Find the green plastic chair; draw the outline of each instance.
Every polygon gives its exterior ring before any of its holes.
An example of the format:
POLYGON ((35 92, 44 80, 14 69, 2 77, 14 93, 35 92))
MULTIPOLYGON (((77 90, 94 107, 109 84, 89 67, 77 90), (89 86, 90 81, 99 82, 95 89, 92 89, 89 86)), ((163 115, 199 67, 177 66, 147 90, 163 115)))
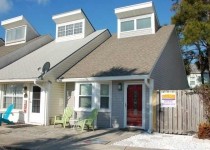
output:
POLYGON ((76 125, 76 129, 81 129, 81 131, 85 131, 83 130, 87 128, 88 130, 91 129, 94 131, 94 120, 98 119, 97 118, 98 113, 98 109, 93 109, 91 113, 87 118, 83 119, 78 119, 80 120, 76 123, 75 127, 76 125))
POLYGON ((69 107, 66 107, 64 110, 64 111, 63 115, 58 115, 54 117, 54 128, 56 124, 63 124, 61 125, 65 128, 69 122, 70 119, 73 115, 73 109, 69 107))

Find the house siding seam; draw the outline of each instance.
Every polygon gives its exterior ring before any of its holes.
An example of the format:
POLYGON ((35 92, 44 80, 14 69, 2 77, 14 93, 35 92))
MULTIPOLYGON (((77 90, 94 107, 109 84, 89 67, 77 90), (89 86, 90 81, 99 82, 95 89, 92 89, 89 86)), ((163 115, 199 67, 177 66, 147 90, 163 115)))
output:
POLYGON ((119 128, 123 128, 124 126, 124 90, 118 91, 118 83, 121 81, 117 82, 113 81, 112 84, 112 104, 111 117, 112 115, 111 120, 111 125, 116 124, 120 125, 119 126, 119 128))
POLYGON ((177 36, 175 30, 176 29, 174 29, 162 53, 153 69, 151 73, 151 78, 154 79, 154 89, 157 90, 179 90, 188 88, 187 78, 186 75, 185 70, 182 59, 179 45, 177 36))

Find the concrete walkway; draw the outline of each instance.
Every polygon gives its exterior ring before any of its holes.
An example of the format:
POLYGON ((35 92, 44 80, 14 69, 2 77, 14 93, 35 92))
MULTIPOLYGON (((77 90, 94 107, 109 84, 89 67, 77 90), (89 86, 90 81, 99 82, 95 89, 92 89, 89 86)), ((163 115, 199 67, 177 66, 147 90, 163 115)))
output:
POLYGON ((64 129, 59 126, 55 128, 52 126, 43 127, 45 126, 32 126, 21 125, 17 126, 8 126, 0 127, 0 149, 17 149, 21 150, 36 149, 45 150, 43 149, 58 150, 68 149, 85 150, 99 150, 97 149, 104 150, 131 150, 143 149, 141 148, 135 148, 123 146, 117 146, 111 145, 114 143, 138 134, 142 132, 138 130, 136 131, 125 131, 113 129, 99 130, 87 132, 82 133, 69 128, 64 129))

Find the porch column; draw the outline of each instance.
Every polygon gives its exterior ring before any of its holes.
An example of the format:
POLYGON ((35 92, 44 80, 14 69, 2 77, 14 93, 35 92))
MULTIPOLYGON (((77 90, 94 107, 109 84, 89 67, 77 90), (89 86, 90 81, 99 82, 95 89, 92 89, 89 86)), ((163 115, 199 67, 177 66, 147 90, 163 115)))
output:
POLYGON ((152 98, 154 87, 154 80, 152 79, 150 79, 149 86, 149 104, 150 108, 149 111, 150 109, 149 113, 149 115, 150 113, 149 118, 150 116, 149 121, 150 119, 149 123, 149 127, 148 132, 151 133, 153 132, 153 107, 152 98))

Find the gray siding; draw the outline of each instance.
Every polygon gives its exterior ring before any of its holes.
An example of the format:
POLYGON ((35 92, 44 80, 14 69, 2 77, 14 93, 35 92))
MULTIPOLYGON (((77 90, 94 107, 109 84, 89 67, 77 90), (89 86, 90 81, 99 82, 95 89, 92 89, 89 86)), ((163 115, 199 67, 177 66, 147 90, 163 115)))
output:
POLYGON ((38 39, 33 41, 17 50, 4 56, 0 58, 0 69, 8 65, 24 56, 30 53, 43 46, 52 41, 52 36, 51 38, 48 34, 47 36, 44 36, 38 39))
POLYGON ((112 109, 111 113, 112 113, 111 123, 112 125, 115 124, 119 124, 119 128, 123 128, 124 126, 124 94, 123 90, 124 92, 123 88, 122 91, 118 91, 118 83, 120 82, 117 82, 113 81, 112 84, 112 109))
POLYGON ((97 123, 97 127, 100 128, 110 128, 111 127, 110 124, 110 113, 108 112, 99 112, 98 114, 97 123))
POLYGON ((26 40, 27 41, 32 40, 34 38, 38 37, 38 36, 30 26, 27 26, 26 40))
MULTIPOLYGON (((110 113, 106 112, 99 112, 97 118, 97 122, 96 120, 95 124, 97 127, 98 128, 110 128, 110 113)), ((76 112, 77 119, 81 118, 85 118, 89 116, 91 112, 90 112, 78 111, 80 112, 76 112)))
POLYGON ((153 69, 151 73, 151 78, 154 79, 154 89, 159 90, 180 90, 188 88, 188 86, 187 79, 183 62, 177 36, 175 30, 176 29, 174 29, 161 55, 153 69))

